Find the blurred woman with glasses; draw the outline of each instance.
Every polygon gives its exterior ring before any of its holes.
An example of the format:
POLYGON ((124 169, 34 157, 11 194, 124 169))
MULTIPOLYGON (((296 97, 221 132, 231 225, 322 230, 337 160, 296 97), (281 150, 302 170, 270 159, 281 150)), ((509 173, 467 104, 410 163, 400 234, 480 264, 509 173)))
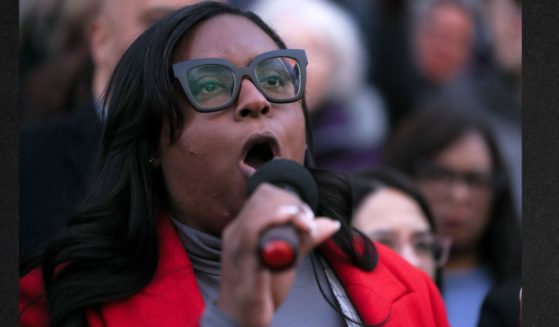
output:
POLYGON ((473 110, 458 109, 456 104, 441 103, 417 112, 399 127, 386 147, 383 156, 383 163, 403 171, 413 179, 426 197, 433 211, 438 233, 452 237, 452 246, 450 256, 444 271, 444 297, 452 326, 474 326, 483 297, 492 285, 520 274, 520 249, 519 220, 514 205, 507 173, 493 134, 482 116, 477 116, 473 110))
POLYGON ((450 236, 436 235, 434 218, 424 197, 410 180, 395 170, 382 168, 362 172, 356 175, 353 181, 353 199, 354 213, 352 221, 352 225, 363 232, 370 238, 391 248, 397 252, 412 265, 423 271, 436 281, 437 285, 442 289, 441 269, 447 261, 451 242, 450 236))

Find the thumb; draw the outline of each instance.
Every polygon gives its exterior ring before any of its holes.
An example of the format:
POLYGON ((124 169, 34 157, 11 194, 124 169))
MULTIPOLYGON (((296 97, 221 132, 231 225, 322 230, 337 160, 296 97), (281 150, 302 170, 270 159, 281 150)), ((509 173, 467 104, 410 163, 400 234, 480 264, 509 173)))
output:
POLYGON ((318 217, 315 219, 316 227, 316 233, 314 234, 312 242, 314 247, 320 244, 332 236, 341 228, 341 224, 339 221, 324 217, 318 217))

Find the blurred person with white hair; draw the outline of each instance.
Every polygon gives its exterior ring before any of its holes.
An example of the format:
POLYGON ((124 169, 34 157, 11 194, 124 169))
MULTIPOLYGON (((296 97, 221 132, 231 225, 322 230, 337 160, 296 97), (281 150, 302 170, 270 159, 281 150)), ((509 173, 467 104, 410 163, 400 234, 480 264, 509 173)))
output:
POLYGON ((305 49, 309 58, 307 88, 307 103, 311 116, 311 122, 315 144, 315 159, 318 167, 347 172, 351 172, 376 164, 376 151, 386 136, 388 120, 383 100, 372 85, 367 83, 368 57, 360 30, 352 16, 341 7, 325 0, 308 0, 304 1, 290 0, 277 1, 267 0, 255 1, 251 9, 263 18, 286 42, 289 47, 305 49))

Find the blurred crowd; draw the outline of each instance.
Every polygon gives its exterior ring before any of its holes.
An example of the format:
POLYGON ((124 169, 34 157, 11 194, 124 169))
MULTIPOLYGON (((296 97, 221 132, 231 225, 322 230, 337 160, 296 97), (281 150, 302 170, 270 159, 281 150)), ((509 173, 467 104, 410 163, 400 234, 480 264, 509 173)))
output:
MULTIPOLYGON (((373 239, 390 247, 434 279, 442 292, 452 326, 518 326, 520 278, 521 148, 521 0, 231 0, 225 1, 258 14, 284 39, 288 47, 305 49, 309 61, 306 94, 314 141, 313 150, 317 167, 348 173, 354 187, 354 226, 373 239)), ((51 237, 85 195, 99 149, 105 112, 100 100, 120 56, 133 39, 155 21, 178 7, 198 2, 193 0, 20 0, 20 73, 22 113, 20 182, 21 188, 21 253, 26 255, 34 252, 51 237)))

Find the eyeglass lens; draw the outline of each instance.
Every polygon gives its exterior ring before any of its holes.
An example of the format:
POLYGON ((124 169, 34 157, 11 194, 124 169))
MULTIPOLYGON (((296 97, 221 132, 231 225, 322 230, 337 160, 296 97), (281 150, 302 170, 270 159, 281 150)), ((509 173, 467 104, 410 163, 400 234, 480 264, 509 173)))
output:
MULTIPOLYGON (((207 64, 191 68, 187 73, 187 78, 189 87, 194 99, 201 108, 212 109, 223 105, 238 95, 233 93, 236 88, 236 84, 235 72, 228 66, 216 64, 207 64)), ((257 80, 253 82, 258 89, 264 94, 269 101, 283 101, 291 99, 297 96, 301 83, 301 77, 299 65, 295 59, 287 57, 273 57, 262 61, 255 65, 253 74, 257 80)))
POLYGON ((402 247, 404 243, 410 242, 414 250, 417 254, 421 254, 425 255, 434 256, 438 255, 440 245, 437 240, 434 236, 429 234, 430 235, 422 235, 414 237, 413 236, 411 240, 407 241, 396 236, 387 236, 389 235, 379 236, 371 235, 371 238, 397 251, 402 247))
POLYGON ((209 64, 207 65, 198 66, 189 70, 187 74, 188 84, 195 101, 202 107, 210 108, 219 106, 224 104, 231 98, 235 81, 233 72, 229 67, 222 65, 209 64))
POLYGON ((486 189, 492 186, 493 180, 491 175, 473 171, 467 172, 456 172, 446 168, 434 164, 430 164, 422 168, 421 177, 427 179, 434 181, 443 182, 448 185, 453 181, 459 181, 472 188, 477 189, 486 189))

